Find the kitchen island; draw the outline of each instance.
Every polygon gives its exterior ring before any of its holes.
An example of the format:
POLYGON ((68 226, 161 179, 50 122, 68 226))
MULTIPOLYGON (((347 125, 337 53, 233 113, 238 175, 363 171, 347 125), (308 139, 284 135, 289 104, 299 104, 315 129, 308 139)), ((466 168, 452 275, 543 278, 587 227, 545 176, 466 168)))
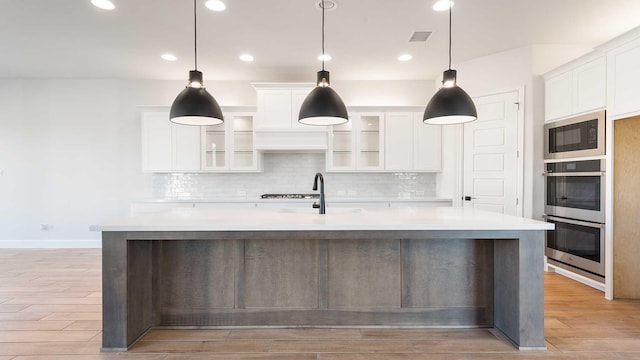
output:
POLYGON ((309 326, 493 327, 520 349, 543 349, 543 265, 544 231, 554 227, 549 223, 466 208, 392 208, 358 209, 336 208, 321 216, 314 209, 175 209, 170 212, 148 214, 94 226, 92 230, 103 231, 103 350, 125 351, 152 327, 202 327, 271 326, 288 327, 309 326))

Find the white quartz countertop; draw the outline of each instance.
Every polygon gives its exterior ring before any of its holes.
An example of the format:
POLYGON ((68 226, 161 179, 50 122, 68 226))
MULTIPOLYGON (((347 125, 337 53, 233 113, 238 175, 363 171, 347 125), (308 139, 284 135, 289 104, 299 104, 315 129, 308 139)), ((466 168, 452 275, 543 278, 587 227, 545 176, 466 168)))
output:
MULTIPOLYGON (((221 198, 199 199, 183 199, 175 198, 153 199, 141 199, 133 201, 133 203, 264 203, 287 202, 293 203, 306 202, 313 202, 319 199, 290 199, 276 198, 272 199, 254 198, 244 198, 236 197, 234 198, 221 198)), ((363 203, 372 202, 370 203, 381 202, 452 202, 451 198, 424 197, 418 198, 407 198, 375 197, 349 198, 327 196, 326 200, 328 204, 333 202, 340 203, 352 203, 356 202, 363 203)))
POLYGON ((554 228, 553 224, 536 220, 460 207, 446 207, 424 208, 410 207, 386 208, 327 208, 327 214, 319 215, 317 209, 304 208, 264 209, 210 208, 206 209, 190 208, 180 208, 164 212, 144 214, 92 226, 91 231, 337 231, 388 230, 545 230, 554 228))

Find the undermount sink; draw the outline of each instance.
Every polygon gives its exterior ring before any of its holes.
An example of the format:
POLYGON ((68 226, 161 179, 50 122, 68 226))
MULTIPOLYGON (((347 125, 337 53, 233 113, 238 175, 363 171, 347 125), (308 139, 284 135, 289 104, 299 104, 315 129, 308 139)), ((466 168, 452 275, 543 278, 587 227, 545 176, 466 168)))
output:
MULTIPOLYGON (((283 213, 295 213, 310 214, 314 213, 318 215, 319 211, 317 208, 304 208, 283 208, 278 210, 278 212, 283 213)), ((339 208, 327 208, 326 211, 327 214, 331 214, 358 213, 362 213, 366 211, 361 208, 343 208, 337 207, 339 208)))

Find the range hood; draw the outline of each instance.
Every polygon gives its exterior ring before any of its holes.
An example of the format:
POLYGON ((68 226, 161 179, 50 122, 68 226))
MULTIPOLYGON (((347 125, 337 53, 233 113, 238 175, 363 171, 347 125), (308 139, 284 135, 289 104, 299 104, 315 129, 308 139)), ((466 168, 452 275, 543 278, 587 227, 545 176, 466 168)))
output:
POLYGON ((312 129, 296 128, 294 129, 256 129, 254 136, 254 148, 259 151, 266 152, 324 152, 328 150, 328 131, 325 129, 312 129))

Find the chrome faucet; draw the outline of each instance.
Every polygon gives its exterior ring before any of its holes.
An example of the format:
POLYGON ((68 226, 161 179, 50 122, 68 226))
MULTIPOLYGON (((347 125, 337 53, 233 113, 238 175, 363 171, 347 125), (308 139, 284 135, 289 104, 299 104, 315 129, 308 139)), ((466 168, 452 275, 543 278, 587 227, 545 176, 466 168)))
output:
POLYGON ((311 206, 314 208, 318 208, 319 210, 319 214, 326 214, 325 205, 324 183, 324 179, 322 174, 320 173, 316 173, 314 180, 313 186, 312 190, 317 191, 318 189, 318 179, 320 179, 320 197, 319 204, 315 203, 311 206))

